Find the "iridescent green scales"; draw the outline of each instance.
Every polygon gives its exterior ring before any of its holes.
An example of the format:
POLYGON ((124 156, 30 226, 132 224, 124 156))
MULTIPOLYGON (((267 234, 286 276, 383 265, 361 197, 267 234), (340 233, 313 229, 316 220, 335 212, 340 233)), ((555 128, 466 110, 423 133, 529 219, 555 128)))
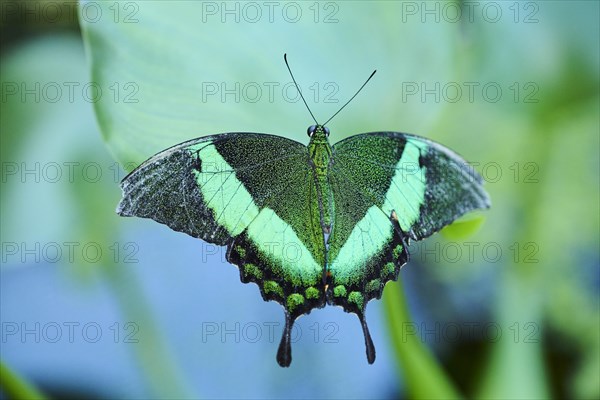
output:
POLYGON ((386 282, 397 279, 400 268, 408 261, 407 247, 410 240, 424 239, 470 210, 489 207, 489 199, 482 187, 482 181, 457 155, 440 145, 420 137, 394 132, 377 132, 353 136, 331 146, 328 140, 329 130, 322 125, 309 127, 309 146, 277 136, 252 133, 230 133, 204 137, 183 143, 159 153, 145 162, 122 181, 123 197, 116 211, 121 215, 151 218, 172 228, 211 243, 227 246, 227 260, 239 267, 241 281, 257 283, 264 300, 275 300, 284 307, 286 323, 277 355, 279 365, 289 366, 291 362, 291 330, 293 322, 300 316, 328 304, 341 306, 344 310, 358 315, 364 332, 368 362, 375 360, 375 350, 366 324, 365 309, 371 299, 380 298, 386 282))

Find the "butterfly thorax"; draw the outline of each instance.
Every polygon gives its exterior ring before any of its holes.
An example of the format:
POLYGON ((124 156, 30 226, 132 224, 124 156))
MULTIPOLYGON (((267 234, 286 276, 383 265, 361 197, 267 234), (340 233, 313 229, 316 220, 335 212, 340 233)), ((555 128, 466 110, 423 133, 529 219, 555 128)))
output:
POLYGON ((332 219, 334 206, 333 195, 330 185, 328 176, 332 158, 332 148, 328 140, 329 131, 325 127, 317 125, 314 129, 309 129, 309 133, 311 137, 308 147, 310 161, 313 172, 314 180, 319 202, 320 220, 324 235, 329 235, 333 223, 332 219))

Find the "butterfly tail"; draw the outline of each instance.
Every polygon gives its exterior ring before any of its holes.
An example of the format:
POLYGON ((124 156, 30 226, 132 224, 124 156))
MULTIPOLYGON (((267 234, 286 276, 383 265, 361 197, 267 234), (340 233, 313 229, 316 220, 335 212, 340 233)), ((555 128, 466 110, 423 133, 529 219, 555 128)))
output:
POLYGON ((284 329, 278 350, 277 355, 277 360, 278 364, 282 367, 289 367, 291 363, 292 359, 291 350, 291 333, 292 327, 294 320, 286 310, 285 313, 285 325, 284 329))
POLYGON ((376 357, 376 353, 374 345, 367 325, 366 318, 364 312, 357 314, 361 324, 364 336, 365 342, 367 359, 369 364, 373 364, 376 357))

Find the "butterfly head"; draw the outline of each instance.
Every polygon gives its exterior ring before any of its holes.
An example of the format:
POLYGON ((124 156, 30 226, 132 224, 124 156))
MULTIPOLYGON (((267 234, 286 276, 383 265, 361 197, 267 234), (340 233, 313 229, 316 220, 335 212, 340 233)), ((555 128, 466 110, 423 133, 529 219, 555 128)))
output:
POLYGON ((319 136, 327 138, 328 137, 330 133, 329 129, 325 126, 321 125, 311 125, 307 130, 307 132, 308 136, 312 138, 314 136, 319 137, 319 136))

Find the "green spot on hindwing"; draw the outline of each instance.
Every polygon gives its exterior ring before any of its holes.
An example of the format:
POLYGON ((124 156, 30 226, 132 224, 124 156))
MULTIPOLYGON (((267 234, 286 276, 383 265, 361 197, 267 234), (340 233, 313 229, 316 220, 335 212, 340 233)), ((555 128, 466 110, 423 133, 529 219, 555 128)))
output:
POLYGON ((379 279, 374 279, 367 283, 365 290, 367 292, 376 292, 380 290, 381 282, 379 279))
POLYGON ((348 302, 356 304, 359 309, 363 309, 364 300, 363 296, 360 292, 356 291, 351 291, 348 297, 348 302))
POLYGON ((335 287, 333 291, 335 297, 345 297, 347 293, 347 291, 344 285, 339 285, 335 287))
POLYGON ((246 251, 243 247, 239 246, 236 246, 235 249, 238 254, 241 260, 246 259, 246 251))
POLYGON ((320 293, 319 290, 314 287, 310 287, 305 290, 305 294, 307 299, 317 299, 320 297, 320 293))
POLYGON ((251 276, 257 279, 262 279, 263 275, 262 271, 254 264, 250 263, 246 263, 243 268, 246 274, 247 275, 251 276))
POLYGON ((403 253, 403 246, 400 244, 399 244, 394 248, 393 253, 393 255, 394 259, 399 260, 403 253))
POLYGON ((277 282, 273 281, 266 281, 263 286, 264 292, 267 294, 272 293, 277 295, 282 298, 284 297, 283 289, 281 287, 277 282))
POLYGON ((394 263, 392 262, 387 262, 383 267, 381 275, 384 280, 395 273, 396 269, 396 267, 394 263))
POLYGON ((303 304, 304 304, 305 299, 302 295, 297 293, 294 293, 287 297, 287 307, 290 312, 292 312, 299 306, 303 304))

